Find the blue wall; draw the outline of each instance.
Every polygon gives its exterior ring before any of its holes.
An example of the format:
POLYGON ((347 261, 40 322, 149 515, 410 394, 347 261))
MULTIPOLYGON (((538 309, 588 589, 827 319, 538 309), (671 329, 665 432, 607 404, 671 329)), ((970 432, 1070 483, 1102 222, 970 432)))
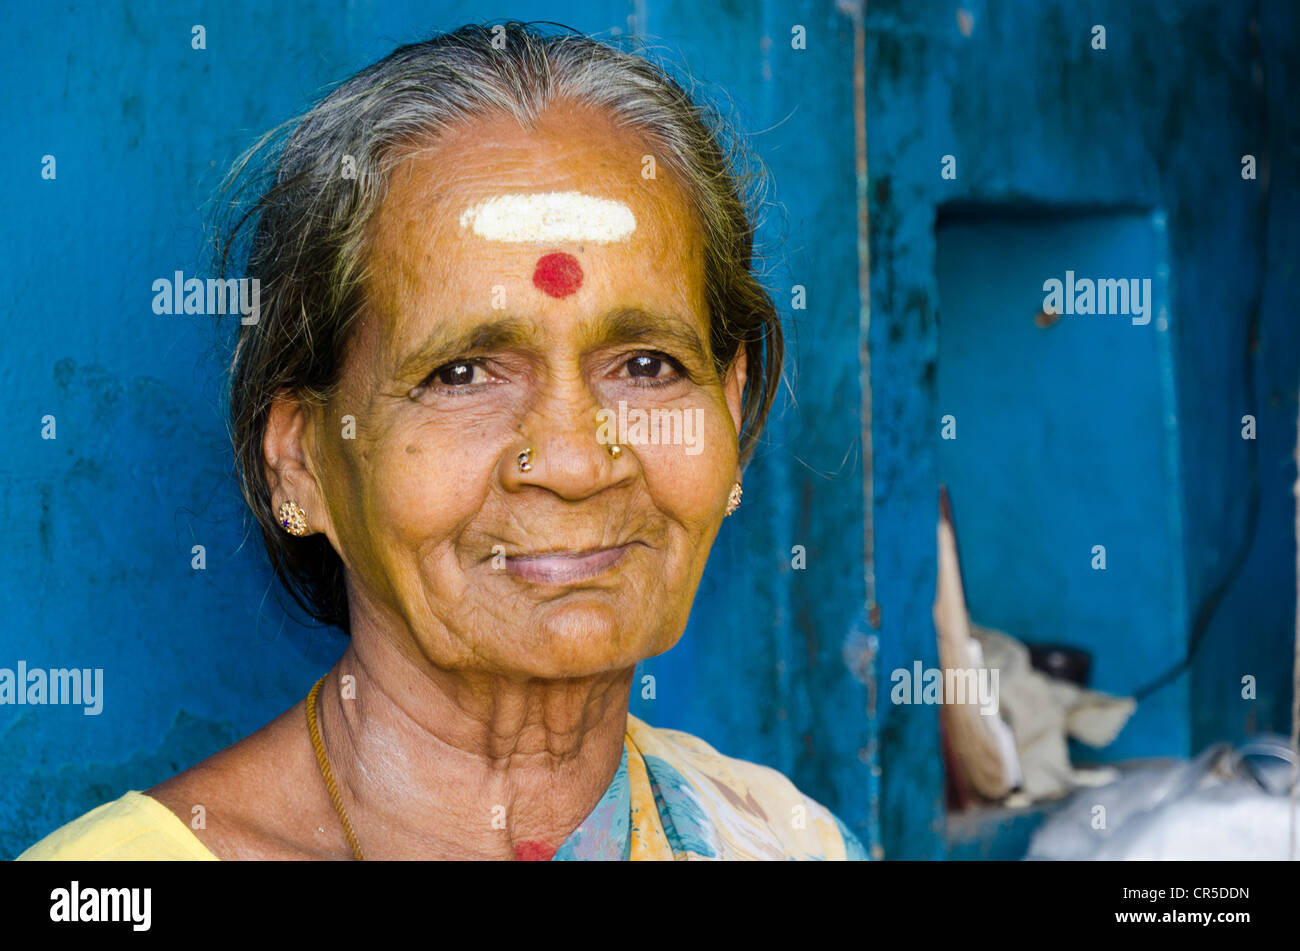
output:
MULTIPOLYGON (((151 282, 176 270, 206 275, 203 222, 224 169, 258 134, 300 112, 325 88, 400 44, 470 20, 545 17, 597 34, 647 37, 728 98, 776 182, 763 235, 767 276, 790 332, 791 381, 746 479, 745 504, 720 533, 686 638, 671 652, 641 665, 657 678, 655 700, 632 700, 637 716, 698 734, 727 753, 773 765, 839 813, 879 855, 918 858, 944 855, 943 774, 934 707, 891 706, 874 687, 894 668, 938 664, 931 615, 937 487, 943 470, 941 384, 975 374, 956 360, 939 367, 961 312, 940 299, 937 225, 959 212, 983 230, 1012 212, 1164 215, 1174 425, 1159 438, 1175 448, 1182 487, 1149 477, 1145 487, 1181 527, 1181 548, 1143 567, 1172 593, 1141 670, 1175 663, 1205 616, 1191 669, 1151 697, 1158 716, 1125 740, 1131 750, 1194 751, 1213 739, 1287 727, 1290 636, 1295 599, 1292 527, 1297 364, 1297 208, 1296 17, 1292 3, 1261 1, 1256 41, 1248 5, 1201 2, 965 2, 963 22, 954 3, 873 0, 863 21, 853 3, 630 1, 626 2, 354 3, 83 5, 18 10, 0 35, 10 147, 0 151, 7 228, 0 365, 13 424, 1 466, 0 507, 11 540, 0 555, 0 665, 104 667, 106 707, 98 718, 62 707, 0 707, 0 858, 126 788, 146 788, 250 732, 298 700, 342 650, 342 640, 289 618, 240 507, 218 403, 223 327, 209 319, 153 315, 151 282), (859 296, 858 188, 869 198, 870 301, 859 296), (866 89, 866 170, 855 155, 855 64, 866 89), (1240 179, 1243 153, 1268 161, 1272 184, 1240 179), (1240 439, 1240 416, 1257 416, 1259 439, 1240 439), (1259 699, 1241 700, 1243 674, 1259 677, 1259 699), (1107 26, 1107 50, 1089 49, 1092 24, 1107 26), (194 23, 207 27, 207 51, 190 49, 194 23), (807 310, 790 310, 794 284, 806 288, 807 310), (939 177, 944 154, 957 158, 957 179, 939 177), (57 157, 57 179, 41 179, 43 155, 57 157), (193 545, 206 546, 207 569, 191 568, 193 545), (40 438, 45 415, 57 418, 57 440, 40 438), (790 47, 794 25, 806 28, 807 49, 790 47), (806 569, 792 568, 792 547, 805 546, 806 569)), ((1115 657, 1141 631, 1101 626, 1092 642, 1101 688, 1131 690, 1135 679, 1115 657)), ((969 593, 977 622, 1015 603, 1011 577, 969 593)), ((1111 617, 1138 618, 1135 577, 1120 577, 1111 617)), ((978 516, 956 499, 960 528, 978 516)), ((962 534, 965 566, 979 561, 962 534)), ((1026 356, 1007 353, 1004 374, 1026 356)), ((1137 425, 1123 439, 1151 438, 1137 425)))
MULTIPOLYGON (((1092 653, 1091 683, 1126 696, 1163 674, 1183 651, 1187 633, 1177 415, 1170 336, 1166 223, 1163 213, 1064 211, 1016 215, 981 207, 943 216, 937 229, 936 270, 941 309, 937 364, 937 405, 954 427, 938 448, 938 475, 953 504, 969 611, 976 621, 1029 642, 1063 643, 1092 653), (1100 301, 1106 308, 1142 300, 1136 314, 1100 316, 1064 314, 1053 322, 1040 317, 1045 279, 1069 281, 1072 273, 1082 280, 1125 279, 1125 294, 1100 301)), ((1188 678, 1182 678, 1144 701, 1116 740, 1092 757, 1108 760, 1178 754, 1190 746, 1188 678)))
POLYGON ((553 19, 594 34, 645 37, 726 98, 780 185, 765 236, 769 277, 779 305, 788 310, 791 283, 806 286, 810 306, 790 322, 795 349, 816 370, 800 377, 800 406, 782 406, 746 480, 745 504, 718 539, 689 631, 677 649, 643 665, 657 680, 653 702, 634 693, 633 712, 655 724, 690 730, 729 754, 773 765, 834 810, 869 843, 869 728, 861 662, 851 672, 841 657, 862 605, 855 214, 853 209, 852 30, 846 17, 821 4, 734 4, 714 10, 673 2, 341 3, 293 2, 268 11, 250 3, 36 6, 16 13, 0 38, 12 146, 0 158, 11 225, 0 264, 7 288, 0 367, 15 424, 0 499, 11 542, 0 555, 0 667, 103 667, 106 698, 102 716, 60 707, 0 707, 0 857, 11 856, 62 822, 130 788, 146 788, 254 730, 300 699, 343 649, 341 639, 290 619, 236 495, 218 401, 224 328, 211 318, 154 316, 150 283, 177 270, 206 276, 203 223, 224 170, 257 135, 303 110, 325 88, 404 43, 472 20, 553 19), (792 24, 807 26, 808 50, 791 49, 792 24), (206 26, 206 52, 191 49, 192 25, 206 26), (57 179, 41 180, 41 157, 55 155, 57 179), (790 568, 794 545, 806 546, 807 570, 790 568), (41 419, 55 416, 57 439, 41 439, 41 419), (196 543, 206 547, 206 570, 190 567, 196 543))
MULTIPOLYGON (((1297 273, 1300 117, 1294 106, 1300 24, 1294 3, 1228 4, 1150 0, 1093 3, 987 2, 952 3, 872 0, 866 22, 871 245, 871 322, 876 564, 881 616, 881 674, 916 660, 938 666, 931 622, 936 496, 945 451, 939 418, 964 409, 940 405, 939 380, 976 369, 939 366, 942 338, 967 301, 943 302, 936 272, 936 225, 948 210, 985 228, 1012 213, 1065 222, 1080 214, 1139 210, 1167 221, 1169 311, 1179 464, 1181 487, 1150 468, 1095 482, 1092 491, 1132 518, 1141 514, 1128 494, 1134 483, 1177 509, 1148 513, 1159 532, 1181 516, 1183 556, 1140 566, 1157 587, 1145 600, 1129 575, 1099 605, 1087 553, 1064 552, 1038 572, 1040 583, 1063 585, 1058 621, 1091 597, 1095 614, 1144 622, 1096 625, 1087 644, 1096 656, 1094 686, 1118 692, 1132 691, 1159 661, 1146 637, 1163 642, 1169 619, 1150 615, 1150 606, 1182 588, 1187 628, 1177 647, 1166 643, 1170 668, 1183 661, 1200 617, 1205 632, 1188 670, 1151 695, 1120 743, 1132 752, 1188 754, 1211 742, 1271 729, 1287 732, 1295 597, 1294 480, 1300 279, 1297 273), (1244 153, 1269 166, 1271 181, 1241 179, 1244 153), (1258 418, 1258 439, 1243 441, 1241 416, 1258 418), (1258 678, 1258 699, 1242 700, 1242 676, 1258 678), (1093 25, 1106 27, 1106 50, 1092 49, 1093 25), (944 155, 956 158, 957 178, 940 177, 944 155)), ((882 831, 889 856, 929 857, 942 853, 942 785, 933 708, 885 706, 882 711, 882 831)), ((987 586, 967 594, 976 621, 1010 621, 1008 606, 1033 566, 1019 565, 999 575, 982 566, 987 586)), ((1101 375, 1084 388, 1060 378, 1044 403, 1103 401, 1115 381, 1101 375)), ((1039 412, 1021 441, 988 445, 989 452, 1035 465, 1035 428, 1051 426, 1050 416, 1039 412)), ((1137 463, 1170 434, 1125 427, 1114 434, 1137 463)), ((988 376, 1020 375, 1034 339, 1029 332, 988 376)), ((1109 548, 1108 572, 1123 572, 1146 552, 1131 533, 1128 550, 1109 548)), ((1124 346, 1147 347, 1152 328, 1112 325, 1124 346)), ((1053 262, 1039 282, 1071 267, 1067 245, 1038 250, 1053 262)), ((958 543, 967 572, 988 555, 963 536, 958 543)), ((1069 529, 1079 529, 1094 499, 1059 513, 1069 529)), ((980 431, 969 406, 957 439, 980 431)), ((1078 495, 1081 486, 1062 480, 1062 501, 1078 495)), ((1034 299, 1034 288, 1017 287, 1015 305, 1034 299)), ((957 498, 959 532, 970 515, 957 498)))

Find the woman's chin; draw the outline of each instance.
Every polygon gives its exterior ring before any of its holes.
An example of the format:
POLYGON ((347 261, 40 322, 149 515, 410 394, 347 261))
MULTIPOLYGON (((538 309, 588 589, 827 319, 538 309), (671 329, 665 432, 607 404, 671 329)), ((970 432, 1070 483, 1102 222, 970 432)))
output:
POLYGON ((590 676, 628 668, 663 649, 657 646, 658 631, 648 628, 608 599, 597 597, 572 597, 539 606, 520 628, 518 639, 502 646, 523 676, 551 679, 562 679, 590 676))

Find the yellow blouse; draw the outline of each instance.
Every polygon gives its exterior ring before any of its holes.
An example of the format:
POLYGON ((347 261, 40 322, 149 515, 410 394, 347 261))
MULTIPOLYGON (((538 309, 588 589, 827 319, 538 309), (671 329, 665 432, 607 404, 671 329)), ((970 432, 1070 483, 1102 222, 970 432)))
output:
MULTIPOLYGON (((623 756, 617 774, 593 811, 559 848, 552 860, 787 860, 791 859, 860 860, 868 858, 860 842, 831 811, 801 793, 782 773, 761 765, 724 756, 701 739, 680 731, 654 728, 629 714, 623 756)), ((218 859, 168 807, 136 790, 117 798, 58 829, 20 855, 18 860, 214 860, 218 859)))
POLYGON ((156 800, 138 791, 128 791, 121 798, 102 805, 58 829, 17 857, 21 860, 218 860, 171 810, 156 800))

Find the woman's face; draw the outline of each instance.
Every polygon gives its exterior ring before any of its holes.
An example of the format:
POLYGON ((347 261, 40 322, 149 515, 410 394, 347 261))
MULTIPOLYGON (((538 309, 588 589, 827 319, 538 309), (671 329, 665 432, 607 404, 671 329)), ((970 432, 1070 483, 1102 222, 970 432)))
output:
POLYGON ((405 645, 443 667, 517 677, 570 678, 623 668, 669 649, 680 636, 737 471, 737 437, 745 372, 742 354, 724 380, 713 369, 703 282, 703 236, 663 163, 648 177, 650 146, 597 112, 560 106, 529 133, 510 118, 480 121, 410 157, 394 171, 382 209, 372 223, 367 290, 370 312, 349 345, 338 396, 304 417, 305 489, 282 483, 275 502, 306 492, 312 528, 325 531, 346 565, 353 622, 401 632, 405 645), (598 434, 618 440, 620 410, 630 427, 616 459, 598 434), (521 471, 517 454, 531 446, 530 470, 521 471))

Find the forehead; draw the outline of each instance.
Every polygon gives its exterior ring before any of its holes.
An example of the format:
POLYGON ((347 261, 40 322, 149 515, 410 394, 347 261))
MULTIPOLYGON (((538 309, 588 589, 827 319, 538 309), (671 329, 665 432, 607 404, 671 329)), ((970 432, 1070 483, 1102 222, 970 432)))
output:
POLYGON ((683 191, 656 157, 653 178, 642 173, 653 150, 641 135, 619 126, 602 110, 561 104, 548 109, 535 129, 525 129, 510 115, 476 120, 410 152, 393 171, 383 204, 370 224, 367 294, 373 310, 400 322, 433 308, 444 315, 488 310, 494 289, 504 287, 512 309, 534 307, 544 314, 548 301, 530 289, 536 263, 553 251, 573 255, 583 268, 583 293, 565 302, 569 310, 607 305, 668 307, 681 314, 703 317, 703 235, 683 191), (574 229, 526 226, 530 211, 537 223, 568 215, 587 215, 586 224, 574 229), (502 227, 517 219, 520 228, 502 227))

